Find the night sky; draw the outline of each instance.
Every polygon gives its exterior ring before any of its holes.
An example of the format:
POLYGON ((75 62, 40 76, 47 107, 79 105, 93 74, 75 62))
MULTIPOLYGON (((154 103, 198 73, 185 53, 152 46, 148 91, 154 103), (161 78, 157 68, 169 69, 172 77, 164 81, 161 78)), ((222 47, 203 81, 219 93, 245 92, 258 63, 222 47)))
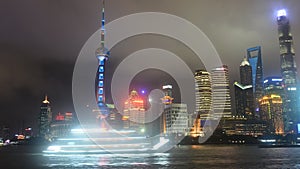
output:
MULTIPOLYGON (((5 125, 15 129, 28 126, 36 126, 38 114, 43 96, 47 94, 52 105, 53 113, 70 111, 74 111, 72 100, 72 74, 76 59, 82 47, 87 40, 100 27, 101 5, 101 0, 29 0, 25 1, 13 0, 1 0, 0 5, 0 58, 0 94, 0 128, 5 125)), ((276 10, 286 8, 290 21, 295 47, 297 64, 300 65, 300 57, 297 57, 300 49, 300 21, 299 0, 280 1, 276 0, 228 0, 224 1, 216 0, 119 0, 106 0, 106 18, 108 22, 129 14, 140 12, 163 12, 173 14, 188 20, 201 29, 210 39, 215 46, 224 64, 229 65, 231 81, 239 80, 239 65, 246 52, 247 47, 262 46, 262 53, 264 76, 280 75, 279 52, 276 17, 276 10)), ((136 36, 123 41, 113 48, 111 52, 111 73, 118 60, 137 50, 150 47, 157 47, 169 50, 184 58, 192 70, 203 68, 202 64, 194 60, 194 54, 183 44, 173 39, 156 35, 146 35, 142 36, 136 36)))

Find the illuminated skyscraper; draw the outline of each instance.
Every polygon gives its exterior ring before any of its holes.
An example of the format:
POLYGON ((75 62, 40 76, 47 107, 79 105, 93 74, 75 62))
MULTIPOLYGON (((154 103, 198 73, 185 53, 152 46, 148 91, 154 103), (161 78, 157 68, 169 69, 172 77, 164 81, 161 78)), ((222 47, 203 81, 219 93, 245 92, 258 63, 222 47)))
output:
POLYGON ((254 117, 253 96, 252 76, 252 69, 249 62, 248 63, 247 58, 244 58, 240 65, 240 74, 241 84, 237 82, 234 83, 235 91, 236 117, 241 117, 249 119, 253 119, 255 116, 254 117))
POLYGON ((254 97, 255 101, 254 104, 254 108, 257 114, 259 111, 259 100, 263 95, 263 71, 261 53, 261 48, 262 47, 258 46, 256 47, 255 47, 247 49, 247 58, 252 68, 252 82, 254 97))
POLYGON ((42 104, 40 108, 40 112, 38 121, 39 129, 39 136, 48 139, 50 136, 50 125, 52 121, 52 114, 51 110, 50 103, 48 100, 47 95, 46 94, 44 101, 42 101, 42 104))
POLYGON ((124 123, 124 129, 133 129, 137 131, 138 132, 144 132, 145 128, 145 106, 144 101, 138 94, 136 90, 132 90, 129 97, 125 103, 124 110, 123 118, 122 119, 124 123))
POLYGON ((269 132, 272 133, 279 134, 283 134, 284 132, 284 125, 282 107, 282 100, 280 96, 279 95, 271 94, 272 95, 267 95, 263 97, 259 100, 260 106, 260 116, 262 120, 266 121, 269 126, 269 132))
POLYGON ((244 58, 240 65, 240 76, 241 84, 245 86, 247 85, 251 85, 251 86, 253 85, 252 81, 253 83, 252 74, 252 68, 250 64, 247 59, 248 58, 244 58))
POLYGON ((287 14, 285 10, 279 10, 277 14, 277 19, 279 39, 280 54, 281 72, 284 87, 283 110, 285 117, 285 128, 287 132, 295 130, 296 123, 299 122, 299 111, 298 104, 299 104, 297 96, 297 78, 296 80, 297 72, 295 58, 295 52, 293 46, 293 38, 290 29, 289 19, 287 18, 287 14))
POLYGON ((200 115, 200 119, 202 120, 206 120, 212 118, 212 117, 208 116, 212 109, 212 90, 210 73, 204 70, 196 70, 194 75, 195 81, 195 85, 196 105, 196 111, 197 115, 200 115))
POLYGON ((213 110, 213 114, 214 118, 230 118, 232 114, 231 111, 231 101, 230 92, 229 79, 228 66, 224 65, 222 67, 218 67, 213 69, 211 74, 212 90, 213 110))
POLYGON ((96 77, 96 97, 98 106, 100 110, 100 115, 97 117, 101 118, 105 118, 108 114, 108 110, 106 106, 105 97, 105 67, 106 69, 105 63, 108 59, 109 55, 109 51, 105 48, 105 43, 104 45, 105 39, 105 26, 104 7, 104 0, 103 1, 102 13, 102 17, 101 24, 102 22, 101 29, 101 36, 100 34, 101 41, 100 46, 96 51, 96 56, 98 60, 98 69, 96 77))

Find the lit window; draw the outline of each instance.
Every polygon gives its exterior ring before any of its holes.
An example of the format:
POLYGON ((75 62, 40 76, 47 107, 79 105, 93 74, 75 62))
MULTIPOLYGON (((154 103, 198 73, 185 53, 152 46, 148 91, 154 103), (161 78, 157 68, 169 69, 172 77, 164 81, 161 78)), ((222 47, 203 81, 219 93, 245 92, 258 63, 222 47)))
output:
POLYGON ((99 76, 99 78, 100 80, 104 78, 104 74, 100 73, 99 76))
POLYGON ((103 101, 103 96, 101 94, 98 98, 98 101, 101 102, 103 101))
POLYGON ((99 87, 103 87, 103 81, 99 81, 98 85, 99 87))
POLYGON ((99 66, 99 72, 104 72, 104 66, 99 66))
POLYGON ((99 94, 103 94, 103 88, 99 88, 98 93, 99 94))

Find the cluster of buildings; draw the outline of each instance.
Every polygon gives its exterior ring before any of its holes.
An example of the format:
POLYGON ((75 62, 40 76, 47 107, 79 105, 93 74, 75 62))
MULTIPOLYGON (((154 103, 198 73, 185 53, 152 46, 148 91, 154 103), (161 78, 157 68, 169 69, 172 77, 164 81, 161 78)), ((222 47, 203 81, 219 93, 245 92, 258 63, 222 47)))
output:
MULTIPOLYGON (((101 128, 110 128, 124 130, 133 130, 138 133, 151 136, 159 134, 170 135, 180 135, 196 137, 200 137, 206 134, 205 132, 215 125, 218 125, 217 129, 222 131, 225 135, 240 135, 257 137, 263 135, 274 134, 281 135, 297 133, 297 126, 300 121, 299 116, 299 101, 297 85, 295 55, 293 47, 293 39, 290 30, 289 21, 284 10, 278 11, 277 22, 278 26, 281 72, 281 76, 275 77, 264 77, 263 73, 262 54, 260 46, 254 47, 247 49, 247 56, 241 59, 240 70, 240 80, 230 84, 229 77, 229 66, 223 65, 210 70, 196 70, 194 74, 195 84, 195 93, 196 99, 195 112, 188 112, 187 105, 183 103, 173 103, 172 89, 172 85, 161 86, 165 96, 160 100, 164 107, 163 112, 153 122, 146 122, 146 111, 149 107, 149 101, 146 97, 142 96, 135 90, 130 91, 128 99, 124 102, 124 109, 120 112, 112 105, 106 103, 105 98, 105 64, 109 57, 109 52, 104 46, 104 37, 105 33, 104 24, 104 8, 102 9, 101 46, 97 49, 96 54, 99 64, 96 79, 96 88, 95 92, 97 103, 99 108, 98 117, 102 123, 101 128), (233 113, 232 99, 229 93, 234 93, 236 111, 233 113), (230 85, 234 85, 234 92, 230 92, 230 85)), ((49 102, 46 97, 41 107, 41 111, 39 119, 39 135, 45 137, 56 137, 65 135, 72 125, 72 113, 59 114, 53 119, 49 102)))
POLYGON ((45 96, 45 98, 42 102, 38 119, 38 132, 37 136, 43 138, 47 140, 51 140, 59 137, 63 137, 69 134, 71 129, 75 126, 76 122, 74 115, 72 112, 58 113, 54 116, 52 112, 50 103, 47 96, 45 96))
MULTIPOLYGON (((195 122, 212 121, 220 117, 218 107, 224 108, 219 127, 228 135, 248 135, 257 137, 261 135, 272 134, 284 135, 298 133, 299 113, 299 97, 297 89, 297 73, 295 59, 295 54, 293 46, 293 39, 290 30, 289 21, 284 10, 279 10, 277 18, 279 40, 280 54, 281 76, 275 77, 264 77, 261 50, 260 46, 247 49, 247 56, 241 61, 240 68, 240 82, 234 82, 235 105, 236 111, 232 112, 230 108, 230 97, 228 77, 228 67, 224 66, 220 68, 216 68, 209 72, 205 70, 198 70, 195 72, 196 94, 196 103, 197 101, 196 111, 199 119, 195 122), (218 96, 220 91, 226 92, 223 99, 223 106, 220 106, 218 96), (218 71, 223 73, 218 75, 218 71), (218 82, 218 78, 223 79, 218 82)), ((199 125, 195 124, 195 126, 199 126, 201 131, 202 124, 199 125)))

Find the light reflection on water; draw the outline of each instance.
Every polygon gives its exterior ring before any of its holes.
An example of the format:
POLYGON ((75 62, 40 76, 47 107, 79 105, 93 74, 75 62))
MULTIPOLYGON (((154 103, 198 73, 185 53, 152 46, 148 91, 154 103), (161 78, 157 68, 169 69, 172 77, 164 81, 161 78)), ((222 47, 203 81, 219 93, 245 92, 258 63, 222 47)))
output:
POLYGON ((9 168, 52 169, 74 169, 102 168, 109 169, 114 168, 137 169, 147 169, 158 168, 162 169, 177 168, 181 169, 200 168, 300 168, 300 148, 259 148, 256 146, 232 146, 210 145, 202 145, 200 146, 183 146, 177 147, 166 153, 153 154, 153 156, 149 156, 149 154, 130 154, 132 155, 126 154, 126 157, 113 154, 80 154, 76 155, 72 154, 58 155, 47 155, 37 151, 33 152, 31 147, 15 147, 4 150, 0 148, 0 169, 9 168))
POLYGON ((78 155, 72 154, 52 154, 48 155, 44 154, 43 156, 48 158, 48 163, 43 165, 45 166, 43 167, 58 168, 95 168, 99 167, 114 168, 151 168, 156 165, 161 166, 168 166, 168 159, 169 153, 157 153, 152 155, 150 159, 148 154, 126 154, 126 156, 122 156, 125 154, 88 154, 84 155, 76 154, 78 155))

